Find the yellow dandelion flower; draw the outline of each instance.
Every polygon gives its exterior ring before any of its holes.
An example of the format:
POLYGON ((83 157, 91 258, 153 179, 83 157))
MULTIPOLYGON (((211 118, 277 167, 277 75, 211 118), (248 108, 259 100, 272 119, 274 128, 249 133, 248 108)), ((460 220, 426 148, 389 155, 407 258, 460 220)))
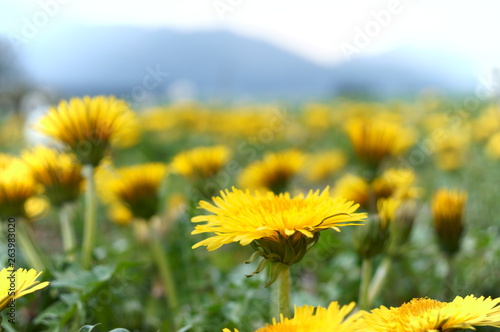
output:
POLYGON ((412 132, 404 128, 396 122, 392 122, 375 119, 356 118, 349 121, 346 126, 346 130, 350 140, 357 155, 361 160, 376 166, 385 158, 392 155, 399 155, 404 153, 414 142, 415 138, 412 132))
POLYGON ((382 198, 393 197, 401 199, 411 199, 418 198, 421 192, 420 188, 415 187, 416 177, 415 173, 409 169, 388 169, 380 176, 373 181, 372 186, 376 196, 382 198))
POLYGON ((369 200, 370 191, 370 187, 367 181, 360 177, 355 175, 350 174, 346 174, 341 178, 337 181, 332 191, 334 197, 335 196, 342 197, 348 200, 353 201, 359 204, 364 207, 367 207, 369 200))
POLYGON ((50 203, 45 197, 41 196, 35 196, 28 199, 24 204, 25 216, 30 220, 36 219, 44 217, 47 213, 50 207, 50 203))
MULTIPOLYGON (((200 206, 213 215, 202 215, 192 218, 192 222, 208 222, 202 225, 197 225, 192 234, 211 233, 216 234, 197 243, 193 247, 207 246, 208 250, 212 251, 227 243, 238 242, 243 246, 251 244, 256 251, 254 258, 259 255, 266 261, 291 265, 300 261, 310 247, 318 240, 320 231, 331 228, 339 232, 341 226, 356 225, 366 218, 366 213, 355 213, 358 205, 340 198, 333 198, 329 193, 329 187, 322 191, 310 191, 305 197, 302 193, 292 198, 288 192, 277 195, 270 191, 266 192, 256 191, 252 194, 249 190, 243 191, 233 187, 232 191, 226 190, 221 192, 221 197, 213 197, 213 204, 205 201, 200 201, 200 206)), ((266 267, 263 262, 255 273, 262 271, 266 267)))
POLYGON ((389 309, 383 306, 373 310, 369 313, 363 313, 364 319, 362 322, 360 331, 375 332, 423 332, 436 331, 449 332, 461 329, 470 329, 475 330, 474 326, 483 326, 500 327, 500 298, 493 299, 481 297, 477 298, 473 295, 469 295, 464 298, 458 296, 451 302, 447 303, 425 298, 417 298, 396 308, 392 307, 389 309))
POLYGON ((451 256, 459 250, 461 236, 464 228, 464 210, 467 199, 467 193, 463 191, 440 189, 435 194, 432 201, 432 212, 434 224, 434 228, 438 237, 439 243, 442 250, 451 256))
POLYGON ((393 216, 391 213, 392 218, 390 222, 390 241, 388 249, 388 253, 391 255, 396 255, 400 253, 400 247, 407 242, 411 234, 417 213, 417 204, 415 200, 402 200, 391 198, 386 200, 392 200, 400 203, 391 203, 397 205, 393 216))
POLYGON ((114 223, 120 226, 126 226, 130 224, 133 220, 134 216, 128 207, 124 206, 123 204, 117 203, 112 203, 108 209, 107 214, 108 218, 114 223))
POLYGON ((310 156, 307 160, 305 170, 309 181, 318 182, 326 180, 346 166, 347 160, 345 154, 341 151, 336 150, 332 150, 318 153, 310 156))
POLYGON ((497 132, 489 138, 487 143, 485 149, 487 156, 491 158, 492 159, 496 160, 500 159, 500 132, 497 132))
POLYGON ((265 154, 262 160, 251 163, 243 170, 238 179, 241 186, 246 189, 252 189, 260 190, 267 189, 276 193, 285 192, 294 175, 300 171, 305 161, 305 157, 303 153, 297 150, 288 150, 283 152, 269 153, 265 154))
POLYGON ((400 199, 394 198, 388 198, 386 199, 382 198, 377 201, 377 206, 378 214, 381 220, 383 228, 387 228, 387 226, 391 224, 391 222, 395 220, 396 214, 397 209, 398 209, 402 202, 400 199))
POLYGON ((473 135, 474 139, 478 141, 482 141, 486 140, 499 130, 500 130, 500 116, 498 106, 496 104, 488 106, 485 110, 484 109, 478 118, 473 121, 473 135))
POLYGON ((327 105, 321 104, 311 104, 307 105, 303 115, 304 115, 304 121, 307 127, 311 129, 310 131, 312 135, 318 134, 318 133, 326 130, 332 126, 332 116, 334 113, 331 107, 327 105))
POLYGON ((361 257, 366 258, 370 258, 380 254, 386 249, 386 245, 390 234, 388 225, 382 221, 378 215, 371 214, 363 227, 356 228, 353 240, 354 248, 361 257))
MULTIPOLYGON (((295 313, 293 319, 286 318, 281 315, 279 323, 273 318, 273 325, 269 324, 257 330, 256 332, 345 332, 358 331, 356 328, 359 323, 360 318, 360 314, 355 314, 347 317, 355 306, 354 302, 341 307, 337 302, 332 302, 327 308, 319 307, 315 307, 307 305, 299 307, 295 307, 295 313)), ((230 332, 230 329, 224 329, 223 332, 230 332)), ((239 330, 235 329, 236 332, 239 330)))
POLYGON ((40 185, 35 182, 26 164, 21 159, 6 155, 0 154, 0 215, 5 217, 22 216, 32 217, 27 214, 26 207, 25 206, 29 199, 40 193, 41 189, 40 185))
POLYGON ((447 130, 442 133, 442 138, 436 142, 435 151, 435 160, 438 167, 439 168, 446 171, 451 171, 459 169, 467 160, 467 155, 470 138, 468 132, 463 128, 459 129, 453 130, 447 130))
MULTIPOLYGON (((167 166, 160 163, 147 163, 145 164, 123 167, 113 171, 103 168, 99 169, 96 175, 96 182, 98 186, 98 191, 105 202, 112 204, 120 204, 129 209, 133 216, 148 220, 153 216, 159 212, 160 204, 160 188, 167 174, 167 166)), ((125 215, 122 208, 121 217, 125 215)))
POLYGON ((49 285, 49 282, 40 282, 36 280, 43 272, 38 272, 33 269, 28 270, 21 268, 15 270, 12 268, 3 268, 0 272, 0 311, 5 309, 13 299, 17 299, 25 295, 32 293, 49 285))
POLYGON ((56 150, 47 147, 39 146, 27 151, 23 152, 22 157, 30 169, 36 181, 44 186, 45 193, 54 205, 60 205, 66 202, 75 200, 79 195, 83 184, 82 167, 73 155, 65 153, 60 153, 56 150))
POLYGON ((83 98, 73 98, 68 101, 61 101, 57 107, 52 107, 35 127, 39 131, 67 145, 83 164, 97 165, 105 155, 110 145, 128 144, 131 136, 137 135, 137 122, 134 114, 125 101, 112 97, 99 96, 91 98, 87 96, 83 98))
POLYGON ((172 162, 172 167, 174 171, 191 180, 199 180, 211 178, 219 173, 229 160, 231 153, 227 147, 220 145, 219 146, 209 147, 200 147, 182 152, 175 156, 172 162))

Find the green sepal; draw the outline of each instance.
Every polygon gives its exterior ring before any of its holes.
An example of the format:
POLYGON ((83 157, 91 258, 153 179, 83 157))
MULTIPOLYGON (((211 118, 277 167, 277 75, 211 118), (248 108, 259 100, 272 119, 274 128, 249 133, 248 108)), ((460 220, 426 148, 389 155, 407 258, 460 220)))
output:
POLYGON ((250 257, 250 258, 243 263, 248 264, 252 262, 259 256, 263 256, 262 252, 258 251, 255 251, 250 257))
POLYGON ((247 277, 251 277, 263 271, 267 265, 268 261, 267 259, 263 259, 259 264, 255 271, 252 274, 248 275, 244 275, 247 277))

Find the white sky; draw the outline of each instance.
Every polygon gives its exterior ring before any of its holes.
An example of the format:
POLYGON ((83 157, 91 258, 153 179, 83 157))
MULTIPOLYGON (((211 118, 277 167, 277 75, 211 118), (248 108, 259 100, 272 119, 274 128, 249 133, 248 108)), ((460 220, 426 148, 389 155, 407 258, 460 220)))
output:
POLYGON ((58 4, 46 27, 40 28, 40 33, 52 29, 62 29, 69 22, 88 24, 131 24, 145 26, 162 26, 183 29, 225 28, 238 33, 264 39, 319 63, 331 64, 345 59, 340 47, 343 43, 353 44, 357 29, 363 30, 375 21, 371 13, 386 9, 394 2, 399 4, 399 13, 391 15, 390 22, 371 38, 368 45, 360 49, 361 55, 375 53, 405 45, 429 48, 437 47, 451 49, 473 59, 478 67, 489 68, 494 65, 500 68, 500 0, 473 1, 469 0, 289 0, 144 0, 138 1, 116 0, 0 0, 0 31, 13 35, 20 35, 24 24, 44 11, 43 7, 54 8, 54 4, 58 4), (214 5, 229 6, 222 19, 214 5))

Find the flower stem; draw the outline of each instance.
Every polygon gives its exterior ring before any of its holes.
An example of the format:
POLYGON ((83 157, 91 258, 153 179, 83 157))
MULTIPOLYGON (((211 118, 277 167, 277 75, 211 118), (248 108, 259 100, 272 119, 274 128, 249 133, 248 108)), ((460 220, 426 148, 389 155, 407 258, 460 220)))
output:
POLYGON ((86 181, 85 201, 84 226, 83 242, 82 265, 84 269, 89 269, 92 261, 92 254, 94 247, 96 228, 96 197, 95 190, 94 167, 91 165, 84 165, 83 170, 83 175, 86 181))
POLYGON ((287 318, 291 318, 290 305, 290 267, 287 265, 283 270, 279 278, 279 289, 278 293, 279 299, 278 301, 279 305, 279 313, 284 315, 283 316, 287 318))
POLYGON ((31 267, 38 271, 52 271, 51 265, 47 258, 43 255, 41 250, 38 248, 36 246, 32 236, 26 220, 20 220, 17 226, 17 235, 19 239, 20 244, 23 249, 27 262, 31 267))
POLYGON ((452 299, 453 294, 454 282, 454 276, 455 276, 453 255, 447 255, 445 256, 446 260, 446 273, 444 281, 444 300, 448 301, 452 299))
POLYGON ((62 237, 63 247, 66 257, 67 261, 74 261, 75 256, 74 252, 73 252, 76 246, 76 241, 73 226, 72 228, 71 217, 73 207, 71 203, 67 203, 60 207, 59 216, 62 237))
POLYGON ((392 265, 392 258, 387 255, 382 261, 378 267, 372 280, 369 287, 368 296, 368 302, 369 304, 373 303, 376 298, 379 294, 386 280, 392 265))
POLYGON ((372 264, 371 258, 364 258, 362 264, 362 269, 361 282, 359 296, 359 306, 361 310, 368 310, 370 306, 368 294, 371 276, 372 264))
MULTIPOLYGON (((171 310, 174 311, 178 308, 178 301, 176 289, 171 271, 170 264, 167 256, 162 247, 159 239, 155 231, 150 228, 150 240, 149 242, 151 251, 154 259, 158 267, 166 293, 171 310)), ((175 314, 172 316, 175 317, 175 314)))

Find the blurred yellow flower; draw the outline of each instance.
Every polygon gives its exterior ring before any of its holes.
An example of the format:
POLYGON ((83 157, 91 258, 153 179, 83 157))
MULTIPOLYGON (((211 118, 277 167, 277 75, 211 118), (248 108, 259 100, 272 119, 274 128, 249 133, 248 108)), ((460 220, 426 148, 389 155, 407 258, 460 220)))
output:
POLYGON ((68 101, 61 101, 57 107, 52 107, 44 117, 40 119, 35 129, 64 143, 78 158, 83 164, 98 165, 111 145, 130 145, 138 139, 138 127, 135 115, 124 100, 113 97, 98 96, 92 98, 87 96, 83 98, 73 98, 68 101))
POLYGON ((134 218, 134 216, 131 211, 128 207, 122 204, 118 203, 111 203, 109 207, 108 206, 107 214, 108 218, 114 223, 120 226, 125 226, 130 225, 134 218))
POLYGON ((432 213, 434 224, 434 228, 438 237, 439 243, 442 250, 447 254, 452 255, 458 251, 460 244, 460 240, 464 227, 464 210, 467 199, 467 193, 463 191, 439 189, 435 194, 432 200, 432 213))
POLYGON ((267 189, 272 191, 277 194, 286 191, 293 177, 302 169, 305 160, 305 156, 301 151, 295 150, 288 150, 274 153, 266 153, 262 160, 251 163, 243 170, 239 177, 238 181, 241 187, 247 189, 252 189, 260 190, 267 189))
POLYGON ((14 270, 14 268, 3 268, 0 272, 0 311, 4 310, 9 304, 12 299, 17 299, 23 296, 44 288, 49 285, 49 282, 40 282, 36 280, 44 271, 38 272, 33 269, 28 270, 21 268, 14 270))
POLYGON ((208 179, 218 174, 227 163, 231 155, 230 151, 226 146, 218 145, 220 146, 208 147, 200 147, 179 153, 174 158, 172 162, 172 169, 183 176, 195 181, 198 180, 208 179))
POLYGON ((357 203, 364 207, 367 207, 369 202, 370 187, 367 181, 360 177, 352 174, 346 174, 341 178, 337 181, 332 191, 332 195, 336 197, 341 197, 346 199, 357 203))
POLYGON ((111 205, 112 209, 110 212, 111 217, 118 223, 127 223, 128 214, 122 207, 129 209, 132 215, 137 218, 141 218, 148 220, 153 216, 160 212, 160 188, 167 174, 167 166, 160 163, 147 163, 145 164, 130 166, 119 168, 115 171, 100 167, 96 173, 96 182, 98 187, 98 191, 103 200, 111 205))
POLYGON ((343 152, 338 150, 331 150, 327 151, 321 152, 311 155, 307 158, 306 165, 304 169, 307 175, 308 180, 315 182, 325 181, 331 176, 339 171, 344 168, 347 162, 347 158, 343 152))
POLYGON ((485 148, 486 154, 492 159, 496 160, 500 159, 500 132, 497 132, 489 138, 485 148))
POLYGON ((381 220, 382 227, 385 229, 394 221, 396 216, 396 212, 402 202, 399 198, 382 198, 377 200, 377 206, 378 214, 381 220))
MULTIPOLYGON (((351 332, 358 331, 357 328, 360 318, 360 314, 354 314, 348 317, 349 313, 354 309, 355 303, 353 302, 348 305, 341 306, 336 302, 331 302, 328 308, 319 307, 315 307, 307 305, 295 308, 295 313, 293 319, 285 318, 282 314, 279 323, 273 318, 273 324, 260 328, 255 332, 351 332)), ((223 332, 230 332, 230 329, 223 329, 223 332)), ((236 332, 239 330, 235 329, 236 332)))
POLYGON ((494 133, 500 131, 500 112, 497 104, 489 106, 481 112, 481 114, 478 118, 474 120, 473 125, 473 131, 474 139, 478 141, 484 141, 491 137, 494 133))
POLYGON ((435 155, 438 168, 447 171, 451 171, 456 170, 466 163, 469 143, 469 135, 467 131, 463 129, 458 130, 447 130, 443 131, 441 139, 437 140, 435 148, 435 155))
POLYGON ((83 184, 82 167, 73 155, 65 153, 60 153, 56 150, 42 146, 38 146, 30 150, 23 152, 22 157, 30 169, 33 176, 36 181, 44 186, 45 193, 54 205, 60 205, 66 202, 76 200, 80 193, 83 184))
POLYGON ((35 217, 27 213, 30 211, 26 211, 26 204, 30 199, 41 192, 41 186, 35 182, 27 165, 21 159, 11 156, 3 154, 0 154, 0 216, 5 217, 14 217, 25 216, 29 218, 35 217))
POLYGON ((335 112, 328 105, 320 104, 314 104, 307 105, 304 112, 304 121, 309 130, 312 135, 317 135, 318 131, 321 132, 326 130, 332 126, 332 115, 335 112))
POLYGON ((416 179, 415 173, 409 169, 396 169, 392 168, 387 170, 373 181, 372 186, 376 196, 382 198, 393 197, 401 199, 411 199, 418 198, 421 193, 421 189, 414 186, 416 179))
POLYGON ((348 121, 345 127, 350 140, 358 158, 363 161, 376 166, 386 157, 403 154, 409 147, 413 145, 415 138, 414 134, 408 129, 406 129, 396 122, 383 121, 379 119, 356 118, 348 121))
POLYGON ((473 295, 469 295, 464 298, 458 296, 451 302, 447 303, 425 298, 417 298, 399 307, 392 307, 389 309, 384 306, 373 310, 369 313, 363 313, 364 318, 361 322, 359 331, 376 332, 406 332, 410 331, 419 332, 439 331, 448 332, 464 329, 468 329, 475 330, 474 326, 483 326, 500 327, 500 298, 494 299, 481 297, 477 298, 473 295))

